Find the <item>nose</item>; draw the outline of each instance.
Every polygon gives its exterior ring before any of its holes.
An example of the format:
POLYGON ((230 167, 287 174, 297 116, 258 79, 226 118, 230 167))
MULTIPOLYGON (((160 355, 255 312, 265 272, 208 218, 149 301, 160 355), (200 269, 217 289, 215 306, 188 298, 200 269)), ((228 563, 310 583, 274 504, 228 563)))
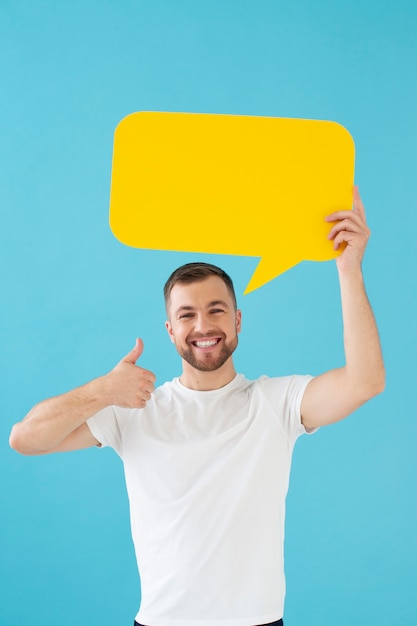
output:
POLYGON ((194 331, 203 335, 207 334, 213 329, 211 321, 208 314, 202 312, 198 312, 195 317, 194 322, 195 320, 194 327, 194 331))

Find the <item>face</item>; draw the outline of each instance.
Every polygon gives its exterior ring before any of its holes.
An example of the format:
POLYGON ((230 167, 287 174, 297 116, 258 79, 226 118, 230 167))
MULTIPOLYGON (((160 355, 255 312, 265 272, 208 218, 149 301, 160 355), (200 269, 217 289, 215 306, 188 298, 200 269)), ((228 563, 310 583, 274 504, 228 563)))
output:
POLYGON ((223 280, 216 276, 211 276, 203 280, 187 284, 177 284, 172 288, 168 310, 169 320, 165 323, 170 337, 181 357, 192 367, 201 371, 213 371, 219 369, 228 361, 238 344, 238 336, 241 326, 241 314, 240 310, 235 310, 233 300, 223 280))

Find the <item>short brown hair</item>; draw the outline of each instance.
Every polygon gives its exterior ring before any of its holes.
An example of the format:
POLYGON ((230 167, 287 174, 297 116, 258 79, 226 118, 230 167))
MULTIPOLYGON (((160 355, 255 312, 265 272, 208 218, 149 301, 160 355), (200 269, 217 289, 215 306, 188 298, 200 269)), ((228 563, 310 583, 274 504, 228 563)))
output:
POLYGON ((168 307, 168 303, 172 289, 178 283, 184 284, 201 281, 211 276, 217 276, 223 280, 232 298, 235 308, 237 308, 237 304, 236 297, 232 280, 226 272, 217 266, 208 263, 200 262, 196 262, 183 265, 174 270, 166 282, 164 288, 165 305, 168 307))

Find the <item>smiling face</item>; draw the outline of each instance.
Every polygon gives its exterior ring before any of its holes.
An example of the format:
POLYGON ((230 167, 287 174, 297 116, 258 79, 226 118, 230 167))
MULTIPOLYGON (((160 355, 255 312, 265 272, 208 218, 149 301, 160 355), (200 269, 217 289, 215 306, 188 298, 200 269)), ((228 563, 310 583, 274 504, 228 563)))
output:
POLYGON ((190 367, 201 372, 214 372, 223 369, 226 374, 234 370, 231 357, 238 344, 238 336, 241 326, 241 312, 235 309, 234 302, 226 285, 222 279, 217 276, 210 276, 202 280, 186 284, 182 283, 175 284, 171 292, 168 304, 169 321, 165 323, 170 337, 183 360, 184 368, 190 367))

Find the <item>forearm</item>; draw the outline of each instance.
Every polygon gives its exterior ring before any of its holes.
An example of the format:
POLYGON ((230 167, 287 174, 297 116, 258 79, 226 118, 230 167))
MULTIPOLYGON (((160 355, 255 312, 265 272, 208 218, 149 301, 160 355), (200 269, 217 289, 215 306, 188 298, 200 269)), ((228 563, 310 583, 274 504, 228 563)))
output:
POLYGON ((381 392, 385 384, 385 373, 379 337, 374 315, 367 296, 361 270, 359 268, 355 270, 345 271, 339 269, 344 335, 345 364, 344 373, 347 379, 347 383, 359 400, 363 397, 363 402, 381 392))
POLYGON ((49 451, 55 448, 69 435, 85 422, 90 417, 112 402, 106 391, 105 376, 93 380, 85 385, 61 395, 47 399, 34 406, 22 421, 14 425, 10 438, 10 445, 16 450, 25 454, 35 454, 49 451))
POLYGON ((344 418, 383 390, 385 382, 385 374, 379 338, 374 316, 366 293, 361 271, 360 269, 347 273, 340 272, 340 280, 344 333, 345 366, 330 370, 312 380, 306 389, 301 406, 302 421, 306 428, 313 428, 333 423, 344 418))
POLYGON ((45 400, 34 407, 23 420, 14 426, 10 438, 11 447, 24 454, 37 454, 74 449, 95 445, 97 441, 86 427, 82 427, 88 418, 107 406, 116 405, 128 408, 144 408, 154 389, 155 374, 135 364, 143 350, 143 341, 137 338, 135 346, 108 374, 95 379, 83 386, 56 397, 45 400))

